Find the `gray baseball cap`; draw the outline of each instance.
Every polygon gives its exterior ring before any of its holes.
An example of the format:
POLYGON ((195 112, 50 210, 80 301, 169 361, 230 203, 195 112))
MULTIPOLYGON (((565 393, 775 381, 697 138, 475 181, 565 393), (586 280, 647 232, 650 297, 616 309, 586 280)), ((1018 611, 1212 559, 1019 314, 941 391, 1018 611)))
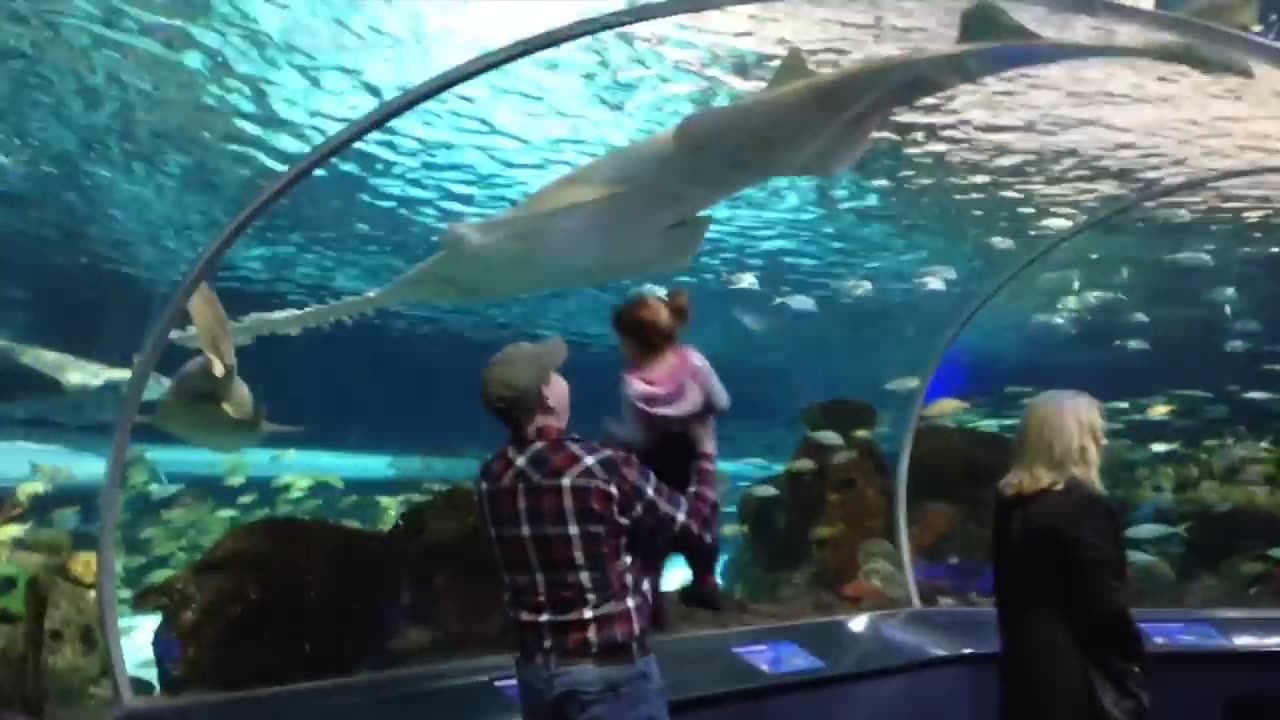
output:
POLYGON ((568 348, 564 340, 558 336, 535 342, 515 342, 504 347, 490 359, 482 374, 482 400, 487 408, 496 413, 533 412, 537 410, 542 398, 542 389, 567 358, 568 348))

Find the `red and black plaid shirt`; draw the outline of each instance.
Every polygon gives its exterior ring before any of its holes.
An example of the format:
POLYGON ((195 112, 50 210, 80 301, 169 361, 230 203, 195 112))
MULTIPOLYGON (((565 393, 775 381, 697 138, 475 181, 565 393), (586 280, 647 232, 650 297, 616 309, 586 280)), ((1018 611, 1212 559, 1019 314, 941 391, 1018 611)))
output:
POLYGON ((478 480, 478 501, 491 533, 506 586, 508 608, 515 625, 520 653, 524 656, 549 655, 582 656, 633 645, 647 634, 653 587, 632 564, 630 551, 626 546, 627 531, 634 523, 642 523, 647 537, 689 533, 710 544, 719 505, 715 490, 714 461, 709 454, 698 461, 689 493, 679 493, 662 484, 630 454, 542 427, 530 444, 507 445, 482 465, 478 480))

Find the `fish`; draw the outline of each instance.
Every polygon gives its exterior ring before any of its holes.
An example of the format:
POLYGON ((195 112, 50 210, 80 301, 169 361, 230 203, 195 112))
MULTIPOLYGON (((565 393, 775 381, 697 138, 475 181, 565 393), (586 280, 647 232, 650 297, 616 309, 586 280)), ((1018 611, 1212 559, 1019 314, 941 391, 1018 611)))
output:
POLYGON ((1167 255, 1163 257, 1167 262, 1184 267, 1193 268, 1200 268, 1213 267, 1215 263, 1212 257, 1207 253, 1195 251, 1186 251, 1167 255))
POLYGON ((920 386, 921 382, 919 378, 915 376, 906 376, 894 379, 886 383, 882 388, 894 392, 908 392, 916 389, 920 386))
POLYGON ((747 494, 759 498, 768 498, 780 496, 780 491, 774 486, 766 484, 754 484, 746 490, 747 494))
POLYGON ((929 275, 918 277, 913 279, 913 286, 919 290, 929 292, 943 292, 947 290, 947 285, 946 280, 940 277, 929 275))
POLYGON ((817 444, 825 447, 834 448, 844 448, 846 444, 840 434, 834 431, 825 429, 812 431, 807 434, 807 438, 817 444))
POLYGON ((971 407, 969 403, 955 398, 945 397, 933 401, 926 406, 921 411, 921 417, 928 418, 939 418, 966 411, 971 407))
POLYGON ((809 458, 799 458, 787 464, 784 468, 784 473, 805 473, 817 471, 818 467, 816 462, 809 458))
POLYGON ((1145 552, 1129 549, 1126 553, 1127 562, 1131 564, 1143 564, 1161 562, 1160 558, 1145 552))
POLYGON ((302 428, 274 424, 265 419, 265 407, 239 375, 228 316, 208 283, 202 283, 188 301, 187 308, 199 331, 199 346, 203 353, 188 360, 174 376, 171 385, 157 401, 153 415, 139 415, 135 422, 152 425, 191 444, 221 452, 232 453, 253 445, 269 433, 296 432, 302 428))
POLYGON ((1186 532, 1191 523, 1186 523, 1176 526, 1157 523, 1146 523, 1125 529, 1124 536, 1129 539, 1138 540, 1151 540, 1176 535, 1186 536, 1186 532))
POLYGON ((775 298, 772 304, 782 304, 796 311, 803 312, 818 312, 818 307, 816 301, 807 296, 798 294, 793 294, 775 298))
MULTIPOLYGON (((957 47, 867 60, 837 71, 819 74, 810 69, 800 48, 790 49, 764 90, 732 103, 697 111, 667 130, 610 151, 564 175, 493 218, 449 224, 442 235, 437 252, 385 286, 326 304, 247 315, 231 326, 233 341, 240 346, 266 335, 293 335, 401 304, 491 302, 538 293, 588 287, 645 275, 677 272, 687 266, 699 252, 713 220, 703 212, 736 193, 774 177, 832 177, 855 166, 872 142, 872 134, 893 112, 931 96, 1008 71, 1078 59, 1118 57, 1145 58, 1188 66, 1206 73, 1253 77, 1248 63, 1228 55, 1215 54, 1184 41, 1123 45, 1048 40, 1020 23, 991 0, 981 0, 962 13, 957 47)), ((199 347, 196 327, 171 331, 170 340, 185 347, 199 347)))
POLYGON ((869 281, 861 279, 850 279, 836 283, 836 288, 845 295, 849 297, 864 297, 873 294, 874 290, 874 285, 869 281))

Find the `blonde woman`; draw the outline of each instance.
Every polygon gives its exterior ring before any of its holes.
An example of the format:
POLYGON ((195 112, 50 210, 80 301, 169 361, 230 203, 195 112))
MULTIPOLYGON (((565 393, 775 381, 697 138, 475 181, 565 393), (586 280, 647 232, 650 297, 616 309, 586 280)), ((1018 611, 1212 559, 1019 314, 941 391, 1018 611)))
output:
POLYGON ((1141 634, 1123 598, 1127 570, 1120 518, 1104 498, 1100 469, 1105 426, 1099 402, 1083 392, 1056 390, 1036 395, 1027 406, 1016 438, 1013 467, 998 485, 993 540, 996 603, 1001 639, 1001 720, 1140 720, 1148 716, 1141 634))

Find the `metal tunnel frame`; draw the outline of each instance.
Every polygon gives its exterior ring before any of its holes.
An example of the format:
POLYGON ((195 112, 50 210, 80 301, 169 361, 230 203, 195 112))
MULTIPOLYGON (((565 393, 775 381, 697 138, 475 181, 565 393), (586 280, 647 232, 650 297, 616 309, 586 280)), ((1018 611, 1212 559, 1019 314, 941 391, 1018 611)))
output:
MULTIPOLYGON (((208 277, 245 230, 294 187, 334 156, 425 102, 483 74, 532 55, 589 36, 648 21, 774 0, 661 0, 570 23, 483 54, 438 75, 381 104, 317 146, 273 182, 217 235, 183 278, 147 336, 125 390, 122 411, 114 431, 112 448, 100 498, 101 523, 97 574, 98 604, 103 640, 108 649, 115 695, 125 705, 135 702, 121 643, 116 586, 115 542, 119 526, 123 474, 133 422, 140 409, 146 385, 195 288, 208 277)), ((1280 66, 1280 45, 1219 27, 1162 12, 1141 10, 1106 0, 1085 0, 1087 8, 1078 7, 1079 0, 1008 0, 1014 3, 1045 5, 1067 11, 1083 11, 1214 42, 1267 64, 1280 66)), ((906 570, 911 568, 905 521, 905 486, 911 437, 909 433, 898 466, 897 537, 906 570)), ((944 349, 985 301, 975 306, 942 345, 944 349)), ((914 429, 924 392, 916 398, 910 430, 914 429)), ((920 605, 914 578, 908 571, 913 604, 920 605)), ((1224 178, 1200 178, 1202 184, 1224 178)))
MULTIPOLYGON (((1280 172, 1280 164, 1235 169, 1197 175, 1174 182, 1158 183, 1143 189, 1054 239, 1019 263, 993 285, 987 292, 972 303, 944 335, 924 376, 931 379, 941 364, 945 353, 979 313, 1013 282, 1045 258, 1081 235, 1103 225, 1137 207, 1181 192, 1235 179, 1280 172)), ((895 527, 904 570, 913 607, 922 606, 914 572, 910 549, 907 498, 910 458, 916 430, 919 425, 928 385, 924 383, 915 396, 898 459, 895 487, 895 527)))

